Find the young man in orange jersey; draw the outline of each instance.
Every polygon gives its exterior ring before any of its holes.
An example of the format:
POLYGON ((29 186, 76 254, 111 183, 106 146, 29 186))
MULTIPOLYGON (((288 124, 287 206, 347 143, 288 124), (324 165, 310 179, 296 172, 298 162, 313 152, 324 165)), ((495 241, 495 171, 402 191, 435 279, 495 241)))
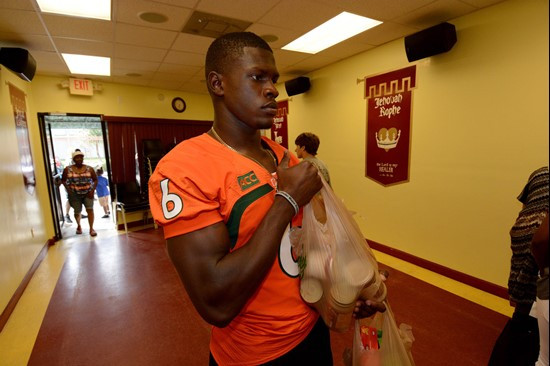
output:
MULTIPOLYGON (((258 365, 268 363, 272 365, 332 365, 329 331, 316 311, 302 301, 299 291, 298 267, 292 256, 288 232, 291 225, 296 224, 298 208, 306 204, 320 189, 322 184, 315 167, 309 163, 301 163, 284 148, 261 135, 259 130, 270 128, 277 111, 275 84, 279 76, 271 49, 264 40, 252 33, 241 32, 224 35, 213 42, 207 53, 205 69, 207 86, 214 106, 214 124, 209 132, 181 143, 171 150, 159 163, 149 182, 150 205, 156 221, 164 227, 168 253, 194 305, 201 316, 213 326, 210 344, 210 365, 258 365)), ((378 304, 358 302, 355 316, 364 317, 384 308, 378 304)))

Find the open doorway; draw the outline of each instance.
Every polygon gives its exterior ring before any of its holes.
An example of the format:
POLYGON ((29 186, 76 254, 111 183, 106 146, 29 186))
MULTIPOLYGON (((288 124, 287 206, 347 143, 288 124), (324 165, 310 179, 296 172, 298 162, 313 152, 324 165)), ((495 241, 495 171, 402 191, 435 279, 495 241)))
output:
MULTIPOLYGON (((59 184, 63 170, 67 166, 72 164, 72 152, 79 148, 84 154, 84 164, 90 166, 95 169, 102 168, 104 177, 111 183, 111 174, 107 134, 105 123, 100 115, 60 114, 39 113, 38 117, 40 128, 43 152, 48 180, 48 188, 56 238, 58 239, 76 236, 76 221, 74 217, 74 210, 69 206, 65 189, 63 185, 59 184)), ((96 194, 94 201, 94 228, 97 232, 107 230, 117 230, 112 217, 106 217, 96 194)), ((85 209, 81 220, 82 232, 86 235, 89 231, 89 224, 85 209)), ((109 204, 112 199, 108 198, 109 204)))

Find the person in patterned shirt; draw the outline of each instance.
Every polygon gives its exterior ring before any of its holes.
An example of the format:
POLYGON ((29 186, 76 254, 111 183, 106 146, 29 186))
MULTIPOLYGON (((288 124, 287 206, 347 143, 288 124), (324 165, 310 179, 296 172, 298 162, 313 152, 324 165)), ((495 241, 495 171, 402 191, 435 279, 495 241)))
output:
POLYGON ((77 149, 72 154, 73 164, 65 167, 62 176, 62 182, 67 192, 70 205, 74 211, 74 215, 77 225, 76 234, 82 234, 82 228, 80 223, 81 219, 82 206, 84 206, 88 214, 89 232, 91 236, 96 236, 97 234, 93 227, 94 221, 94 213, 93 209, 94 199, 94 194, 98 181, 96 173, 93 167, 83 164, 84 158, 84 154, 81 150, 77 149))

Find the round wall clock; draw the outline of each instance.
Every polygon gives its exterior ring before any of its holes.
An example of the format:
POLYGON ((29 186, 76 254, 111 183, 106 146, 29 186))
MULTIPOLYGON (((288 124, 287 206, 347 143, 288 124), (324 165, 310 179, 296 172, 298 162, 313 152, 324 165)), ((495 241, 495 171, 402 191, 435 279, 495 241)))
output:
POLYGON ((185 111, 186 107, 186 104, 184 100, 180 97, 174 97, 172 101, 172 107, 177 113, 181 113, 185 111))

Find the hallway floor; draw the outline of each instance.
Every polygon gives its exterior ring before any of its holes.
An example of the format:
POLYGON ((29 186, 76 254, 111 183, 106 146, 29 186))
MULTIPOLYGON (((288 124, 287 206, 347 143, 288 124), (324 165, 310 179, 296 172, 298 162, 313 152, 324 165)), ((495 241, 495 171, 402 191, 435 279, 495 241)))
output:
MULTIPOLYGON (((49 248, 47 255, 36 272, 0 335, 0 365, 75 365, 75 359, 82 365, 99 365, 97 359, 107 359, 114 365, 143 365, 206 365, 209 327, 193 309, 164 251, 161 229, 135 230, 127 235, 115 229, 112 220, 104 226, 102 222, 95 227, 99 235, 93 239, 88 235, 69 236, 49 248)), ((486 331, 487 342, 492 344, 508 316, 513 313, 507 301, 428 271, 379 252, 375 252, 378 262, 405 274, 395 273, 395 290, 404 277, 413 276, 427 282, 423 295, 446 299, 450 296, 461 302, 457 317, 466 307, 480 319, 471 319, 486 331), (440 294, 429 293, 432 287, 440 294)), ((333 336, 335 351, 335 365, 339 365, 341 352, 351 342, 348 334, 333 336)), ((413 326, 413 335, 417 331, 417 340, 422 342, 426 332, 417 326, 413 326)), ((412 348, 414 354, 431 345, 419 343, 412 348)), ((412 324, 415 314, 400 313, 412 318, 400 320, 412 324)), ((397 301, 392 305, 397 321, 399 306, 397 301)), ((481 357, 488 358, 486 346, 481 357)), ((439 329, 441 333, 448 333, 448 329, 439 329)))

